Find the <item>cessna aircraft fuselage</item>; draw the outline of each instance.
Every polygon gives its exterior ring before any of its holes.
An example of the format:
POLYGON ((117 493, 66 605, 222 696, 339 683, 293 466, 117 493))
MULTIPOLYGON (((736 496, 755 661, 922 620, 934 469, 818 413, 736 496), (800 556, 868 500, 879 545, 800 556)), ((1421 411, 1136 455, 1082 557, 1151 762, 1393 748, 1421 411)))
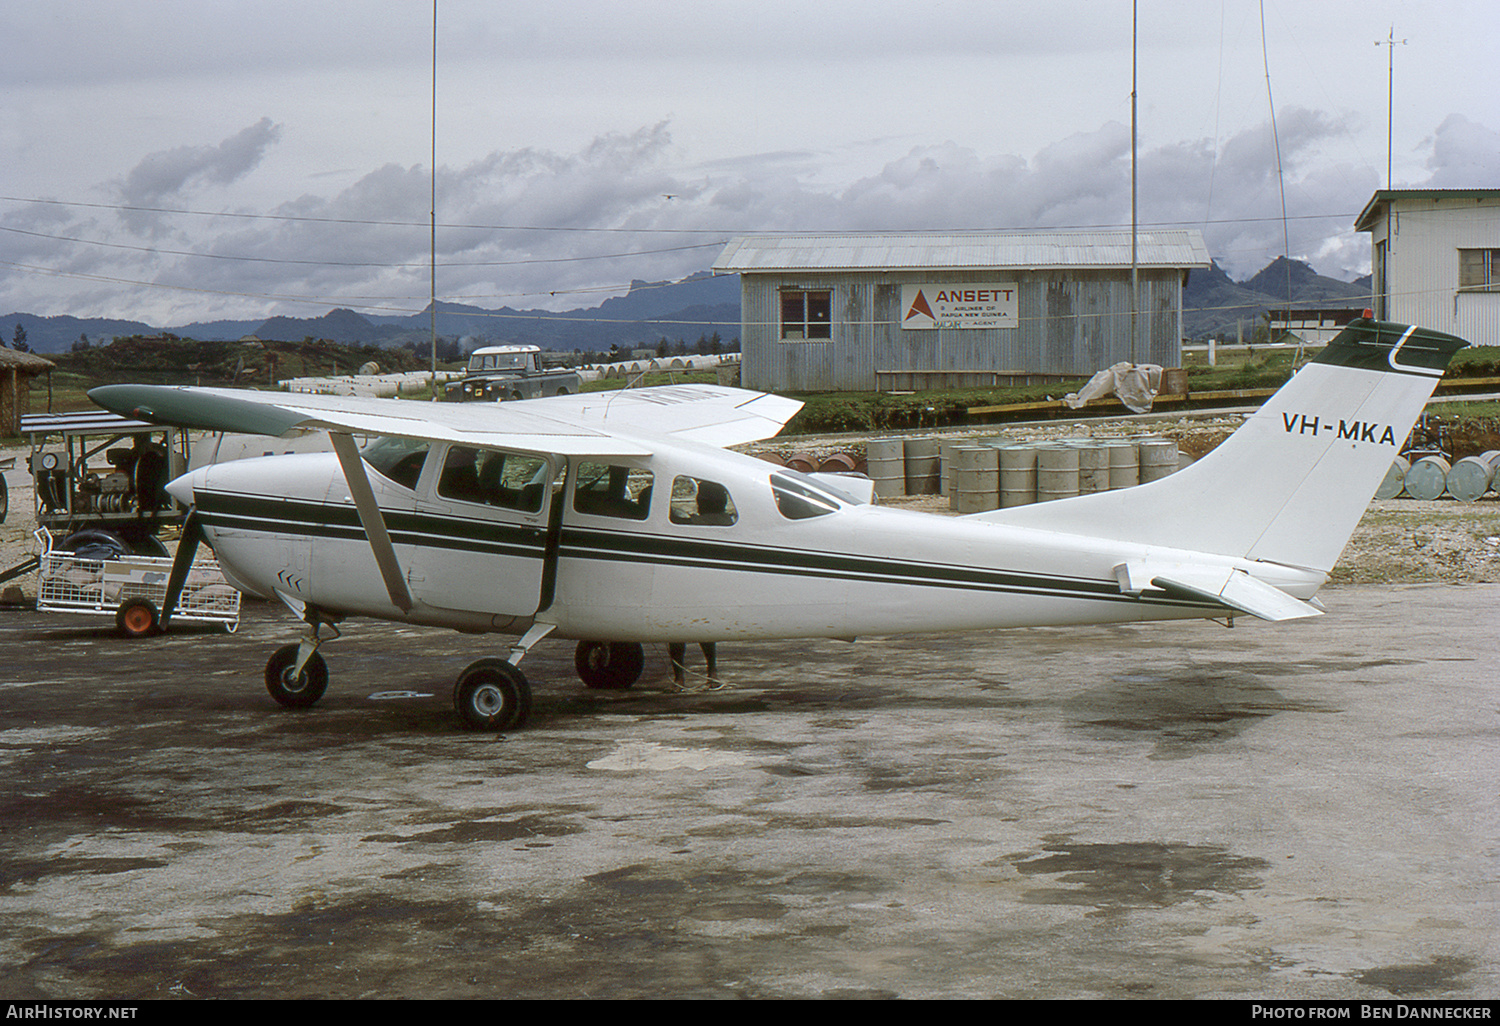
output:
MULTIPOLYGON (((1203 553, 1127 544, 964 517, 941 517, 860 503, 828 481, 774 467, 765 461, 703 446, 657 443, 652 457, 608 462, 485 451, 478 458, 520 463, 528 483, 480 492, 457 485, 454 465, 469 467, 466 447, 437 444, 409 448, 394 479, 372 467, 370 479, 414 604, 403 612, 387 596, 338 460, 333 454, 270 457, 204 467, 171 486, 179 499, 195 507, 226 575, 243 590, 270 598, 280 594, 327 610, 483 632, 523 633, 537 618, 553 625, 556 638, 658 642, 860 635, 1213 616, 1226 611, 1214 603, 1121 589, 1121 565, 1202 565, 1203 553), (709 485, 727 494, 726 513, 699 515, 694 499, 709 485)), ((1219 557, 1216 563, 1245 570, 1299 598, 1312 598, 1325 575, 1219 557)))

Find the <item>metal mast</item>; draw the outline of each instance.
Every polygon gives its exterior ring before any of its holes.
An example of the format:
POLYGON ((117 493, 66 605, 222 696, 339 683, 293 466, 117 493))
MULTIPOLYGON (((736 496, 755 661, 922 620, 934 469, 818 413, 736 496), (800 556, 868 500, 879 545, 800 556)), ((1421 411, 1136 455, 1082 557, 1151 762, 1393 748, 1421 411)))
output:
POLYGON ((430 225, 430 313, 431 335, 431 399, 436 402, 439 397, 437 378, 437 322, 436 299, 436 245, 435 241, 436 227, 436 134, 437 36, 438 0, 433 0, 432 63, 431 157, 430 164, 431 192, 430 225))
POLYGON ((1394 40, 1394 27, 1392 23, 1387 41, 1375 41, 1375 46, 1388 45, 1388 153, 1387 186, 1388 192, 1392 187, 1393 108, 1393 85, 1394 45, 1406 45, 1407 40, 1394 40))
POLYGON ((1131 293, 1130 320, 1130 358, 1132 363, 1137 363, 1139 291, 1137 183, 1137 0, 1132 1, 1132 58, 1131 109, 1131 293))

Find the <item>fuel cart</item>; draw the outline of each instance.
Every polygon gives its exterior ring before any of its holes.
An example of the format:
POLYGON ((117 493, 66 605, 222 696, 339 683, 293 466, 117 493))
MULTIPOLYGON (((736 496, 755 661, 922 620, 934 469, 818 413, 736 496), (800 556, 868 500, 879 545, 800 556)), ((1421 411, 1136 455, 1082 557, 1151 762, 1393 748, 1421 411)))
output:
POLYGON ((38 572, 37 609, 114 616, 120 632, 134 638, 154 633, 176 618, 217 623, 232 631, 238 624, 240 597, 212 558, 195 559, 201 534, 189 513, 165 491, 165 485, 188 468, 190 440, 185 430, 138 421, 103 411, 23 416, 21 429, 30 441, 29 467, 33 480, 40 555, 4 573, 2 580, 35 566, 38 572), (177 559, 170 557, 159 535, 182 530, 177 559))

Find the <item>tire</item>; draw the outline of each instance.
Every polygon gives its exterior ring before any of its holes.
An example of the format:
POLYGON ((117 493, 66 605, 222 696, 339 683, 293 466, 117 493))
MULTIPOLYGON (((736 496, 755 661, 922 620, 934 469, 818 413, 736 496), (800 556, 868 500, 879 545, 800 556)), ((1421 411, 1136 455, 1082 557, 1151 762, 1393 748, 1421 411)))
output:
POLYGON ((141 536, 128 539, 127 543, 130 547, 132 554, 156 558, 171 558, 163 543, 154 535, 146 534, 141 536))
POLYGON ((466 727, 476 730, 497 732, 521 728, 528 718, 531 706, 531 690, 528 682, 520 670, 505 660, 490 658, 474 662, 460 674, 454 688, 455 710, 466 727))
POLYGON ((585 686, 594 689, 617 690, 630 688, 639 678, 644 668, 644 652, 640 643, 581 641, 575 651, 575 669, 585 686))
POLYGON ((129 553, 130 549, 126 542, 116 533, 100 528, 87 528, 68 535, 59 547, 59 551, 74 553, 78 558, 104 560, 116 559, 129 553))
POLYGON ((266 664, 265 679, 268 692, 277 703, 286 708, 307 708, 316 703, 325 692, 328 682, 328 672, 326 664, 320 654, 314 652, 305 665, 302 674, 295 679, 291 677, 291 670, 296 664, 299 644, 290 644, 277 650, 266 664))
POLYGON ((142 598, 131 598, 122 603, 117 610, 115 621, 118 632, 124 637, 133 638, 145 637, 158 632, 160 628, 159 614, 155 605, 149 600, 142 598))
POLYGON ((4 477, 0 477, 0 524, 4 524, 8 510, 8 488, 3 478, 4 477))

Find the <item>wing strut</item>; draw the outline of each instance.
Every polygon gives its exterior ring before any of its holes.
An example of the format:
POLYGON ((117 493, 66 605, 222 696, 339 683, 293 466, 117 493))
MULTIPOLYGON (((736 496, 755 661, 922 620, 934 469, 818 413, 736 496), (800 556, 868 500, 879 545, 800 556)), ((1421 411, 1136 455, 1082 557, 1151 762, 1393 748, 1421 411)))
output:
POLYGON ((384 519, 374 497, 364 467, 351 435, 340 432, 330 432, 330 438, 337 455, 362 525, 392 602, 404 612, 409 612, 414 604, 396 557, 384 519))
POLYGON ((168 583, 159 616, 159 626, 164 632, 174 614, 199 544, 204 540, 204 532, 195 507, 189 509, 183 524, 177 550, 169 576, 168 583))

